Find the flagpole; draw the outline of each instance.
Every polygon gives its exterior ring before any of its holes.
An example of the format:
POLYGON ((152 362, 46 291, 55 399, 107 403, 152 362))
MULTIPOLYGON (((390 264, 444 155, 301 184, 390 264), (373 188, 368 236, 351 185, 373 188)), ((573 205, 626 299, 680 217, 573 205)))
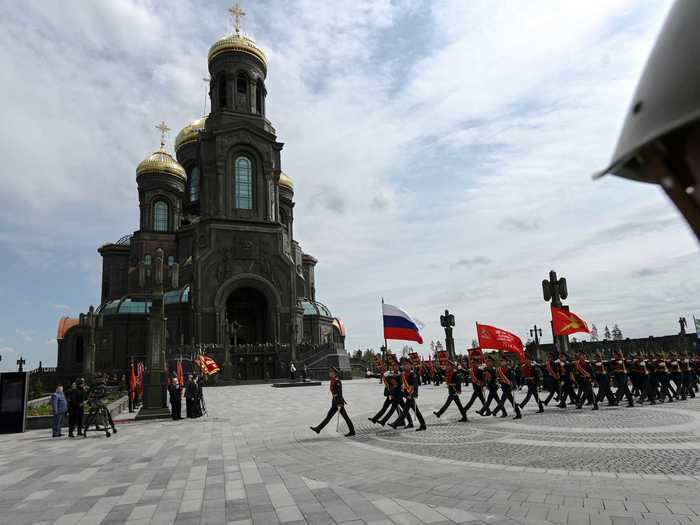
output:
MULTIPOLYGON (((390 371, 389 370, 388 345, 386 337, 384 337, 384 355, 385 367, 386 371, 390 371)), ((384 302, 383 296, 381 296, 381 303, 382 309, 381 307, 382 315, 382 323, 383 335, 385 335, 383 310, 384 302)))

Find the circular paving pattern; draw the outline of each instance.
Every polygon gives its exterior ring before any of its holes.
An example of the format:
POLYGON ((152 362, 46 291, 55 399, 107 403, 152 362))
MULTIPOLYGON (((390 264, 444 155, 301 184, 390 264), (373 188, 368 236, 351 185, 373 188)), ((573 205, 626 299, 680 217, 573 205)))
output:
POLYGON ((510 418, 482 417, 470 414, 468 423, 457 422, 454 413, 439 420, 431 415, 427 420, 428 432, 416 432, 411 429, 397 430, 372 424, 366 421, 357 428, 359 442, 364 445, 409 454, 483 464, 572 471, 621 472, 648 474, 669 474, 700 475, 700 401, 689 401, 684 403, 628 408, 603 408, 599 411, 549 408, 542 414, 527 412, 522 420, 514 421, 510 418))

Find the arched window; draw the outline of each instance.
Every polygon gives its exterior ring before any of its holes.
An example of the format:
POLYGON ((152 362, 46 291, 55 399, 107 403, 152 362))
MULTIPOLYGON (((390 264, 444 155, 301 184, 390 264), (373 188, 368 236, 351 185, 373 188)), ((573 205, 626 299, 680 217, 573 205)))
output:
POLYGON ((256 89, 256 109, 258 114, 264 114, 263 107, 263 94, 264 86, 261 80, 258 79, 256 89))
POLYGON ((244 75, 239 75, 237 78, 236 87, 237 92, 240 94, 247 94, 248 80, 244 75))
POLYGON ((226 107, 227 103, 227 85, 226 78, 225 74, 221 74, 218 79, 218 89, 219 95, 218 95, 220 107, 226 107))
POLYGON ((146 254, 145 253, 143 262, 144 262, 146 278, 151 276, 152 262, 152 257, 150 254, 146 254))
POLYGON ((235 164, 235 192, 236 208, 239 209, 251 210, 253 207, 252 169, 251 162, 247 157, 241 156, 236 159, 235 164))
POLYGON ((192 168, 190 175, 190 201, 195 202, 199 200, 200 180, 200 169, 198 165, 192 168))
POLYGON ((153 207, 153 230, 159 232, 167 232, 169 228, 168 220, 169 210, 168 204, 164 201, 161 200, 156 202, 153 207))

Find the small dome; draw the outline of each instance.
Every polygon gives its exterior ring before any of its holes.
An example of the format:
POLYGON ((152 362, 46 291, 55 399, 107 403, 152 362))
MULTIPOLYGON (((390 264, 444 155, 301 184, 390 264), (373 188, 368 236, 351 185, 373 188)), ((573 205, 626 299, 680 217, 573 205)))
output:
POLYGON ((136 171, 137 177, 146 173, 163 173, 170 174, 183 179, 186 179, 186 173, 183 167, 169 154, 165 150, 163 145, 161 145, 161 149, 155 152, 141 162, 138 166, 136 171))
POLYGON ((247 54, 256 58, 262 63, 265 68, 267 67, 266 57, 263 51, 257 46, 253 40, 237 32, 222 38, 213 44, 208 53, 208 61, 210 62, 217 56, 226 52, 239 52, 247 54))
POLYGON ((206 116, 195 120, 186 125, 178 134, 175 139, 174 148, 176 152, 184 145, 198 140, 200 131, 204 129, 207 118, 206 116))
POLYGON ((285 173, 284 172, 280 172, 280 174, 279 185, 288 189, 293 192, 294 188, 294 183, 292 179, 285 173))

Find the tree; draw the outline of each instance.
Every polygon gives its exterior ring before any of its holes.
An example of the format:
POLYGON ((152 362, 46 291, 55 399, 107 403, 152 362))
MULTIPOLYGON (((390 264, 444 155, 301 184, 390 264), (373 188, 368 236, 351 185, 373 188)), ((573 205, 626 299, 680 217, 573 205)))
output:
POLYGON ((362 351, 359 349, 358 349, 354 352, 353 357, 353 358, 360 359, 362 358, 362 351))
POLYGON ((604 329, 604 340, 610 340, 611 338, 611 333, 607 325, 606 325, 604 329))
POLYGON ((599 337, 598 330, 595 324, 592 324, 590 332, 590 341, 598 341, 599 337))
POLYGON ((472 339, 471 342, 471 346, 472 348, 476 348, 479 347, 479 344, 477 340, 476 339, 472 339))
POLYGON ((612 339, 618 341, 623 340, 623 335, 621 330, 617 324, 614 324, 612 331, 612 339))

